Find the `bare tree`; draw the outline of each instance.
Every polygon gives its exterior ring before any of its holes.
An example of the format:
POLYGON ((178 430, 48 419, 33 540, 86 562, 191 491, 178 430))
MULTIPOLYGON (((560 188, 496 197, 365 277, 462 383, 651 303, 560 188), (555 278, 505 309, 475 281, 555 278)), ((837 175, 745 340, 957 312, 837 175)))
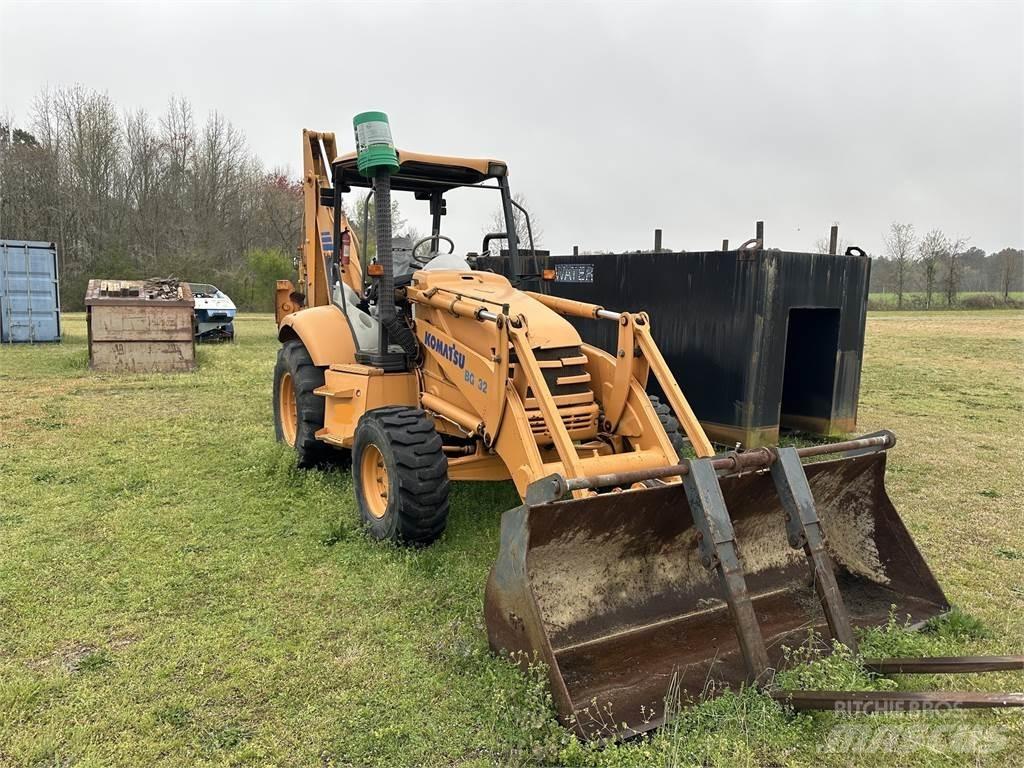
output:
POLYGON ((960 261, 960 256, 966 247, 967 239, 962 237, 958 237, 954 240, 947 240, 944 258, 946 272, 943 284, 947 307, 953 306, 956 302, 958 296, 962 272, 960 261))
POLYGON ((159 181, 161 153, 160 143, 149 115, 143 109, 127 114, 124 119, 124 130, 126 154, 125 163, 125 208, 130 218, 130 229, 127 239, 128 252, 134 255, 147 272, 157 272, 155 262, 161 251, 161 227, 159 197, 160 186, 159 181))
POLYGON ((268 174, 246 145, 243 135, 221 115, 213 113, 198 132, 190 103, 182 98, 172 98, 164 115, 155 121, 142 109, 120 113, 108 95, 78 86, 42 91, 35 101, 29 130, 0 121, 6 128, 0 141, 0 237, 56 241, 60 252, 62 301, 69 310, 80 305, 88 277, 140 277, 166 273, 218 284, 230 293, 237 288, 242 304, 267 308, 271 293, 252 282, 274 272, 287 278, 301 220, 301 189, 281 173, 268 174))
POLYGON ((943 257, 948 252, 948 240, 944 233, 937 228, 928 232, 921 240, 918 245, 919 262, 922 268, 926 298, 925 305, 930 310, 936 285, 939 266, 943 257))
MULTIPOLYGON (((831 243, 831 232, 829 236, 819 237, 815 242, 815 251, 819 254, 829 254, 831 243)), ((846 241, 841 237, 837 239, 837 254, 844 254, 847 246, 846 241)), ((834 225, 838 225, 838 222, 834 222, 834 225)))
MULTIPOLYGON (((536 216, 529 205, 524 195, 516 192, 513 196, 514 202, 528 213, 529 227, 527 223, 527 218, 519 208, 513 207, 513 223, 520 249, 528 249, 531 245, 531 232, 533 248, 538 248, 543 238, 543 230, 536 216)), ((489 226, 483 230, 483 234, 505 232, 506 226, 503 208, 499 205, 492 215, 489 226)), ((492 256, 500 253, 501 243, 496 241, 491 241, 492 256)))
MULTIPOLYGON (((376 252, 375 205, 375 197, 368 191, 351 197, 345 204, 346 215, 360 245, 365 247, 365 258, 372 258, 376 252), (366 223, 367 234, 364 239, 363 226, 364 219, 366 223)), ((406 236, 411 233, 407 229, 407 223, 401 213, 399 203, 396 197, 391 197, 391 206, 392 232, 395 238, 406 236)))
POLYGON ((895 288, 897 299, 897 308, 902 308, 904 295, 907 281, 913 260, 913 255, 915 244, 915 232, 912 224, 906 223, 893 222, 884 240, 887 255, 892 261, 894 266, 895 288))
POLYGON ((1011 289, 1016 277, 1023 271, 1024 261, 1024 252, 1019 249, 1006 248, 995 254, 999 259, 1000 274, 999 272, 1000 289, 1004 302, 1009 300, 1011 289))
POLYGON ((261 197, 262 214, 258 218, 266 228, 263 239, 276 242, 283 253, 291 253, 300 241, 302 220, 302 187, 300 182, 289 179, 284 169, 275 169, 265 176, 264 183, 264 193, 261 197))

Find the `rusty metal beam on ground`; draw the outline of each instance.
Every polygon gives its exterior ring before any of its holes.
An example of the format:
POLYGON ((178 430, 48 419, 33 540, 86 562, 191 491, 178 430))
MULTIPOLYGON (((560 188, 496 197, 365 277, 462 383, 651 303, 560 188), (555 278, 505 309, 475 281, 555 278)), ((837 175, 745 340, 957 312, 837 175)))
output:
POLYGON ((1024 707, 1024 693, 992 693, 937 691, 920 692, 878 691, 810 691, 777 690, 770 693, 774 699, 797 710, 818 710, 854 713, 897 713, 1007 707, 1024 707))
POLYGON ((1012 655, 1008 656, 960 656, 938 657, 869 659, 864 661, 863 665, 866 669, 881 674, 910 674, 975 673, 1024 670, 1024 655, 1012 655))

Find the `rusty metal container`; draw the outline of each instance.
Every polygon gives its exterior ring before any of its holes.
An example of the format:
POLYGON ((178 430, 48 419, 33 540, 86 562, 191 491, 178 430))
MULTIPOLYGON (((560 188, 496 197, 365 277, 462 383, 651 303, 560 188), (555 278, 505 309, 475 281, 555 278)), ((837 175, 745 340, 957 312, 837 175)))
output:
POLYGON ((194 300, 188 284, 174 281, 139 281, 94 279, 89 282, 85 299, 89 344, 89 366, 96 370, 140 373, 192 371, 196 365, 194 334, 194 300))

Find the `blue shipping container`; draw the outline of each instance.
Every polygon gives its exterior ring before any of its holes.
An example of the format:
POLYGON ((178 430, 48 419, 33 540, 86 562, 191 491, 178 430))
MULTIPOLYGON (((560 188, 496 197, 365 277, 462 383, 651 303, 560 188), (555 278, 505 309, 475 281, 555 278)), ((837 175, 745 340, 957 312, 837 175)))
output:
POLYGON ((0 240, 0 343, 60 341, 60 309, 56 247, 53 243, 34 241, 0 240))

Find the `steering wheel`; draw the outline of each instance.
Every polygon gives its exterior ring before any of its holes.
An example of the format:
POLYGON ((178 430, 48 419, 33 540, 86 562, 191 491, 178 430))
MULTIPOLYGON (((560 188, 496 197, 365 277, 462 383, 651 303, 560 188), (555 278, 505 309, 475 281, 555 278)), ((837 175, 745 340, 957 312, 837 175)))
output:
POLYGON ((447 236, 438 234, 425 237, 420 239, 412 246, 410 258, 421 267, 425 267, 433 258, 433 255, 426 258, 418 257, 417 254, 418 249, 425 243, 430 243, 436 240, 445 240, 450 246, 449 254, 454 253, 455 248, 453 240, 447 236))

